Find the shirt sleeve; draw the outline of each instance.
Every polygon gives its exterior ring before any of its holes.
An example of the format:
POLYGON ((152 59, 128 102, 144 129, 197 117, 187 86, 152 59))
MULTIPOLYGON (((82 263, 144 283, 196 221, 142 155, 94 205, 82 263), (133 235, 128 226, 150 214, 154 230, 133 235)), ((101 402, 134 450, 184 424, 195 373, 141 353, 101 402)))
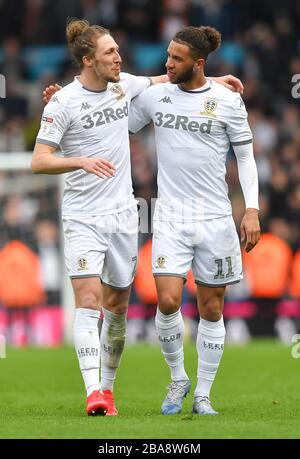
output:
POLYGON ((124 75, 128 81, 128 87, 131 95, 131 99, 135 98, 137 96, 143 91, 151 86, 152 82, 150 78, 149 77, 130 75, 132 74, 123 73, 123 77, 124 75))
POLYGON ((234 98, 233 104, 230 108, 230 116, 227 121, 226 130, 227 133, 232 146, 244 145, 247 144, 252 143, 253 139, 252 133, 247 119, 247 112, 243 100, 239 94, 234 98))
POLYGON ((149 110, 147 106, 148 95, 148 91, 144 91, 144 92, 133 100, 130 107, 129 114, 129 132, 135 133, 151 122, 151 115, 149 110))
POLYGON ((61 102, 59 95, 56 95, 53 102, 51 98, 51 100, 45 107, 42 116, 40 127, 40 129, 38 133, 36 142, 52 146, 58 148, 61 142, 63 136, 69 127, 70 123, 69 114, 66 108, 66 103, 61 102))
POLYGON ((239 179, 245 200, 245 204, 246 208, 252 208, 259 209, 258 198, 258 188, 259 190, 257 169, 254 157, 253 151, 253 147, 252 143, 248 144, 241 144, 233 146, 234 153, 237 159, 237 163, 239 179))

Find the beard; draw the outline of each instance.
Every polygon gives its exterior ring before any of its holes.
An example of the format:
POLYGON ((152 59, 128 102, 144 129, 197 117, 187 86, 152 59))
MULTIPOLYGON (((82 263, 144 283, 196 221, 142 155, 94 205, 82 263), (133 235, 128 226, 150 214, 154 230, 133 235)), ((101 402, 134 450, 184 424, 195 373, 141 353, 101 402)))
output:
POLYGON ((185 71, 185 72, 180 75, 176 76, 175 79, 170 83, 176 84, 180 84, 189 82, 192 78, 194 74, 194 66, 192 66, 185 71))
POLYGON ((111 76, 106 78, 108 82, 114 82, 112 83, 116 82, 119 82, 120 80, 120 75, 116 76, 111 76))
POLYGON ((110 83, 115 83, 120 81, 120 74, 116 75, 114 75, 110 74, 110 75, 103 73, 98 69, 96 65, 93 65, 93 69, 94 73, 98 79, 106 81, 107 83, 112 82, 110 83))

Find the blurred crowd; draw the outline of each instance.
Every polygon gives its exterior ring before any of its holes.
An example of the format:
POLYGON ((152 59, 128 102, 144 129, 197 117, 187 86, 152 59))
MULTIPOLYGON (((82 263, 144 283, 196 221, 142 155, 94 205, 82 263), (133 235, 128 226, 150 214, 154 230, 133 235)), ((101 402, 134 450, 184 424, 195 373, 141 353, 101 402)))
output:
MULTIPOLYGON (((229 304, 239 301, 249 305, 243 319, 257 315, 248 301, 254 298, 256 307, 263 299, 265 306, 270 300, 273 311, 285 311, 281 315, 294 321, 288 330, 297 331, 295 321, 300 315, 300 293, 296 286, 300 281, 298 254, 300 249, 300 100, 291 78, 300 73, 300 0, 274 0, 271 8, 268 0, 121 0, 62 0, 55 2, 48 0, 0 0, 0 73, 6 77, 6 99, 0 99, 0 153, 6 153, 8 162, 11 152, 32 151, 39 125, 42 106, 41 91, 49 83, 57 82, 63 85, 71 81, 78 71, 72 67, 65 43, 65 26, 67 17, 80 17, 109 28, 121 48, 123 70, 136 74, 154 75, 164 73, 165 52, 166 46, 176 31, 186 25, 212 25, 222 33, 222 48, 208 59, 206 74, 216 76, 231 73, 242 79, 245 89, 243 97, 249 114, 249 120, 254 136, 254 147, 260 183, 260 216, 263 233, 276 237, 274 247, 262 244, 261 253, 257 252, 256 260, 246 260, 246 280, 241 286, 228 291, 229 304), (260 275, 265 285, 275 282, 270 272, 276 268, 274 255, 278 249, 277 264, 286 268, 280 272, 282 287, 275 292, 256 290, 254 270, 261 266, 259 258, 266 268, 260 275), (283 307, 279 299, 290 300, 288 308, 283 307), (278 247, 282 242, 284 248, 282 253, 278 247)), ((24 171, 4 172, 0 170, 0 248, 11 239, 19 238, 28 244, 41 257, 48 300, 50 304, 58 304, 61 285, 58 226, 58 190, 50 180, 44 187, 36 179, 28 180, 24 171), (15 183, 24 183, 24 188, 18 193, 14 187, 15 183)), ((152 129, 148 128, 131 138, 132 168, 135 195, 149 201, 156 195, 156 160, 152 129)), ((227 176, 235 221, 238 227, 244 212, 244 203, 239 184, 234 154, 228 153, 227 176)), ((132 296, 133 310, 144 301, 138 296, 138 286, 132 296)), ((132 318, 144 324, 145 314, 153 318, 153 313, 132 313, 132 318)), ((187 290, 186 304, 190 305, 195 300, 193 290, 187 290)), ((141 248, 147 243, 151 235, 143 234, 140 240, 141 248)), ((228 313, 228 317, 238 317, 238 313, 228 313)))

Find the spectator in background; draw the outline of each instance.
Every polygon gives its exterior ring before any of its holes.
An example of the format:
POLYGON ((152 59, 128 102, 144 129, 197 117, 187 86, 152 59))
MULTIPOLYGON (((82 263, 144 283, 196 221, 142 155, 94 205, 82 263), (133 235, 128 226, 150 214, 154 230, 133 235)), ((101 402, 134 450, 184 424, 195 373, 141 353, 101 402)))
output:
POLYGON ((11 195, 3 204, 3 210, 0 222, 0 248, 4 247, 7 242, 14 240, 20 240, 34 250, 36 249, 32 227, 33 226, 26 221, 26 208, 25 199, 19 195, 11 195))
POLYGON ((57 223, 49 220, 41 220, 37 222, 35 229, 36 242, 41 266, 41 274, 44 287, 46 292, 48 305, 56 305, 60 304, 61 300, 62 276, 61 259, 59 248, 59 236, 57 223))
POLYGON ((27 0, 22 26, 22 41, 28 45, 48 45, 56 42, 57 38, 56 21, 55 17, 56 7, 56 2, 52 2, 40 0, 27 0))
MULTIPOLYGON (((160 38, 168 44, 177 31, 188 25, 188 14, 190 10, 190 1, 180 0, 163 0, 163 13, 160 25, 160 38)), ((197 24, 202 23, 201 21, 197 24)))
POLYGON ((103 24, 107 27, 111 28, 115 26, 117 22, 118 18, 118 13, 117 8, 118 0, 82 0, 82 11, 81 16, 85 17, 88 22, 95 24, 103 24))
POLYGON ((34 307, 43 304, 46 298, 44 289, 41 278, 41 272, 39 259, 36 253, 31 250, 27 245, 17 239, 6 243, 4 247, 0 250, 0 301, 7 312, 7 335, 9 343, 21 345, 29 342, 33 345, 33 339, 29 317, 29 311, 34 307), (16 337, 15 334, 16 325, 20 323, 20 318, 24 331, 24 322, 26 331, 25 333, 21 331, 22 336, 16 337))
POLYGON ((158 36, 158 31, 159 19, 161 11, 161 0, 128 0, 125 2, 120 0, 118 7, 119 21, 119 25, 127 34, 130 40, 143 42, 142 41, 148 42, 157 40, 158 36))
POLYGON ((3 43, 3 61, 0 67, 0 73, 5 75, 7 81, 11 87, 13 87, 15 93, 20 95, 23 93, 24 85, 24 80, 26 77, 26 69, 24 59, 21 53, 20 41, 18 37, 11 36, 6 38, 3 43))

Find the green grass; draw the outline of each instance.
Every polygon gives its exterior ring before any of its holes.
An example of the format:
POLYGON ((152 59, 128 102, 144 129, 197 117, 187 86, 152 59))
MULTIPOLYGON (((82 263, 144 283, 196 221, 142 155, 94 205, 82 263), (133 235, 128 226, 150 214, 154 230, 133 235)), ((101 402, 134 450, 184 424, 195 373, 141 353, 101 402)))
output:
MULTIPOLYGON (((160 406, 166 392, 166 386, 169 381, 169 372, 158 347, 143 345, 127 348, 124 354, 115 387, 115 394, 119 411, 119 417, 90 418, 85 415, 85 394, 75 354, 72 348, 66 348, 46 350, 42 349, 8 350, 6 359, 0 359, 0 438, 58 438, 139 439, 154 438, 158 439, 249 438, 300 438, 300 394, 299 389, 300 359, 291 358, 291 348, 282 346, 274 341, 256 341, 243 348, 226 347, 212 393, 213 406, 221 413, 217 416, 199 416, 191 414, 192 395, 187 396, 182 414, 173 416, 160 415, 160 406)), ((190 344, 185 346, 186 368, 195 388, 197 359, 194 345, 190 344)))

